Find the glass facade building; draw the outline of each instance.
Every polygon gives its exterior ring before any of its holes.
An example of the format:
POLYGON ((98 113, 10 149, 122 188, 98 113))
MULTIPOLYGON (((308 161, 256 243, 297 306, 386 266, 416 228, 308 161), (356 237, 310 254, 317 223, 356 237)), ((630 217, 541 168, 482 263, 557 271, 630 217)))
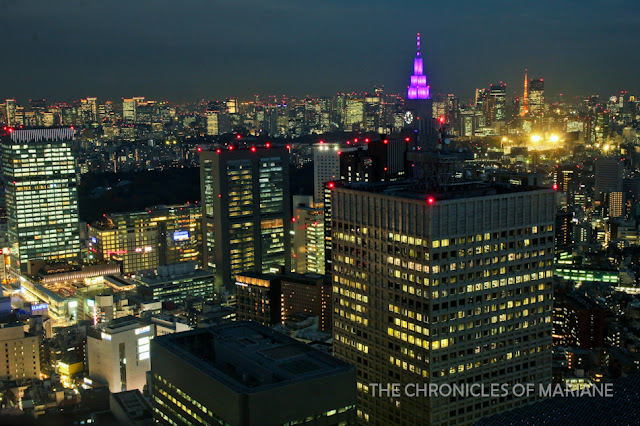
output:
POLYGON ((233 290, 236 274, 252 271, 262 273, 274 272, 284 266, 286 270, 290 270, 290 239, 289 234, 291 218, 288 153, 285 148, 254 148, 248 149, 233 149, 201 152, 201 171, 205 266, 216 273, 216 287, 223 286, 233 290))
POLYGON ((80 250, 77 181, 76 167, 71 145, 74 135, 74 128, 48 128, 44 129, 8 129, 2 137, 2 162, 7 210, 9 240, 11 245, 11 266, 17 270, 26 269, 26 261, 30 259, 41 259, 51 261, 75 262, 80 260, 80 250))

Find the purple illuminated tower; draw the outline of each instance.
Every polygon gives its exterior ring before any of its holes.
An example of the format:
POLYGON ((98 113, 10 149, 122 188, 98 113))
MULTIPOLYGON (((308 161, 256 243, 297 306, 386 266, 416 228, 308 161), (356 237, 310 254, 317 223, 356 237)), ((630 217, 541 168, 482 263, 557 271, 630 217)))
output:
POLYGON ((404 118, 405 129, 413 130, 417 135, 417 146, 424 150, 433 150, 436 148, 437 136, 432 115, 432 101, 430 97, 430 87, 427 83, 427 78, 423 73, 423 61, 420 50, 421 45, 420 36, 420 32, 417 35, 417 50, 413 65, 413 74, 410 78, 410 85, 407 90, 407 98, 405 104, 406 112, 404 118))
POLYGON ((430 87, 427 83, 427 79, 425 75, 423 75, 423 60, 420 51, 420 33, 417 34, 417 50, 413 68, 415 73, 410 78, 410 85, 407 92, 407 99, 430 99, 430 87))

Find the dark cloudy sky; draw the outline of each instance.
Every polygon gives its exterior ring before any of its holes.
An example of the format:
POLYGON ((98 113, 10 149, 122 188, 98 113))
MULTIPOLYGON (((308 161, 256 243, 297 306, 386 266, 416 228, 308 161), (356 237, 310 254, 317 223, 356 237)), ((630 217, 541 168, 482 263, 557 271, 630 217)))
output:
POLYGON ((383 83, 388 90, 403 91, 408 83, 417 31, 423 34, 423 58, 433 92, 453 92, 464 98, 472 98, 474 89, 502 80, 508 83, 510 92, 520 91, 523 69, 529 68, 531 77, 544 77, 548 94, 582 95, 592 93, 607 95, 626 89, 640 96, 640 0, 569 0, 541 1, 441 0, 124 0, 0 0, 0 98, 68 100, 89 96, 114 99, 137 95, 177 101, 271 93, 330 95, 338 91, 362 91, 383 83))

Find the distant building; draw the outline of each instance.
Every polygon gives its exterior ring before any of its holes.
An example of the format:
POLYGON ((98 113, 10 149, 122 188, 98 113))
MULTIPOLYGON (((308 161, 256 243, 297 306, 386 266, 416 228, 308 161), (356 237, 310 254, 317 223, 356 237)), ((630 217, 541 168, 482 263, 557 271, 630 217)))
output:
POLYGON ((595 162, 595 188, 596 196, 601 196, 600 194, 607 192, 623 192, 623 163, 617 156, 612 158, 598 158, 595 162))
POLYGON ((71 149, 74 132, 73 128, 50 128, 45 129, 10 129, 0 137, 2 141, 2 166, 6 200, 9 238, 11 245, 11 266, 18 270, 25 270, 27 260, 36 259, 70 262, 78 262, 80 258, 80 248, 76 165, 71 149))
POLYGON ((106 383, 112 393, 137 389, 142 391, 146 383, 146 374, 150 369, 150 343, 155 334, 155 325, 147 323, 133 317, 125 317, 100 325, 92 330, 87 339, 87 361, 90 378, 95 381, 106 383))
POLYGON ((553 333, 554 343, 558 345, 578 347, 584 349, 591 349, 603 347, 607 328, 606 319, 606 308, 585 296, 575 292, 568 293, 556 292, 554 299, 554 312, 553 319, 554 329, 553 333))
POLYGON ((311 425, 346 425, 355 423, 356 375, 353 367, 311 347, 254 322, 237 322, 221 326, 159 337, 152 341, 151 392, 155 421, 177 424, 284 425, 303 423, 311 425))
POLYGON ((320 204, 324 202, 324 184, 327 182, 338 180, 340 176, 340 145, 336 143, 320 143, 313 146, 314 183, 314 202, 320 204))
POLYGON ((544 79, 531 79, 529 82, 529 113, 533 115, 540 115, 544 114, 544 79))
POLYGON ((234 275, 248 271, 263 273, 279 270, 283 266, 290 271, 291 252, 290 245, 291 208, 290 203, 288 151, 284 148, 254 147, 250 149, 229 149, 213 151, 203 151, 200 156, 201 185, 205 267, 216 274, 216 288, 234 289, 234 275))

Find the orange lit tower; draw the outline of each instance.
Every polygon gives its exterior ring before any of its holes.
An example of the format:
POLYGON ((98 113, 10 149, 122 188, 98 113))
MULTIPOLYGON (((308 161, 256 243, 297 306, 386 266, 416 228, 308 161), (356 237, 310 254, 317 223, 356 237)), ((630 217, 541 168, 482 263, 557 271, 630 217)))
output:
POLYGON ((528 70, 526 69, 525 68, 524 86, 523 103, 521 112, 521 116, 524 116, 528 114, 529 110, 529 103, 528 82, 528 70))

